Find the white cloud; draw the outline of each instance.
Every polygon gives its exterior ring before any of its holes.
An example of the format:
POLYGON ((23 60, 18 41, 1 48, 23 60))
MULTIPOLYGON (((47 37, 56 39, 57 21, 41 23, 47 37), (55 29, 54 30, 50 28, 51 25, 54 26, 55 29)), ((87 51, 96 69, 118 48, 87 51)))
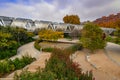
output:
POLYGON ((110 1, 106 0, 101 0, 101 3, 100 1, 98 5, 98 1, 100 0, 92 0, 94 1, 86 0, 52 0, 52 2, 49 2, 49 0, 48 1, 44 0, 29 0, 28 4, 22 2, 25 2, 20 0, 17 2, 19 3, 5 3, 1 8, 0 6, 1 13, 0 11, 0 16, 6 16, 17 17, 21 17, 40 20, 45 20, 56 21, 61 22, 63 17, 67 14, 76 14, 80 16, 81 21, 89 20, 93 20, 102 16, 112 14, 110 13, 115 13, 119 12, 120 8, 119 4, 120 2, 120 0, 108 0, 110 1))

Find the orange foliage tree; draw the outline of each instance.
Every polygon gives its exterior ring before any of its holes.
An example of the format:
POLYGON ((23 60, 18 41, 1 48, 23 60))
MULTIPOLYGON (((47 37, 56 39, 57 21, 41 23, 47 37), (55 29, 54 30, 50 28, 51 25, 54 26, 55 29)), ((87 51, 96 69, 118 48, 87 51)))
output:
POLYGON ((102 27, 111 28, 115 28, 120 27, 120 13, 119 13, 116 15, 112 14, 108 16, 109 17, 104 16, 101 18, 96 19, 94 22, 96 24, 102 27))
POLYGON ((119 19, 115 22, 115 26, 116 28, 120 28, 120 19, 119 19))
POLYGON ((78 15, 67 15, 63 17, 64 24, 65 23, 76 24, 80 24, 80 19, 78 15))

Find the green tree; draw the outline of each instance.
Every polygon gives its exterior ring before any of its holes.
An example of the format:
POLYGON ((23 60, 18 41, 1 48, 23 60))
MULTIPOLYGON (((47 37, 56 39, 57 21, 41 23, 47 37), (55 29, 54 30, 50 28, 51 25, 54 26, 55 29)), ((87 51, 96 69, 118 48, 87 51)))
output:
POLYGON ((26 41, 28 39, 27 30, 26 30, 23 28, 13 27, 8 26, 4 27, 0 27, 2 28, 1 31, 5 33, 10 33, 12 35, 11 40, 14 40, 18 42, 19 43, 23 41, 26 41))
POLYGON ((88 23, 86 24, 85 25, 82 31, 82 35, 81 42, 82 42, 84 47, 91 50, 92 51, 96 50, 97 49, 103 49, 105 47, 106 43, 106 41, 102 39, 103 31, 100 29, 101 28, 96 25, 92 23, 88 23))
POLYGON ((28 32, 26 29, 22 28, 14 27, 9 28, 12 30, 8 31, 13 35, 12 39, 16 41, 20 44, 23 44, 32 40, 33 33, 32 32, 28 32))
POLYGON ((64 24, 65 23, 76 24, 80 24, 80 19, 78 15, 67 15, 63 17, 64 24))
POLYGON ((33 34, 32 32, 28 32, 28 31, 22 28, 19 28, 7 26, 3 27, 4 26, 0 26, 0 59, 3 59, 8 58, 16 54, 17 50, 18 47, 23 44, 29 42, 33 40, 32 38, 33 34))

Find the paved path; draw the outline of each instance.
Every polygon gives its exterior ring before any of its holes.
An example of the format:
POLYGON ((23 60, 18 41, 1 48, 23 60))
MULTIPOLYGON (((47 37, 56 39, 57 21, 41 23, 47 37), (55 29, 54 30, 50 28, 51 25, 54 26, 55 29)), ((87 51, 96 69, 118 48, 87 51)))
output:
POLYGON ((97 67, 97 69, 92 66, 88 61, 87 63, 86 56, 86 55, 84 51, 78 51, 76 52, 76 56, 73 60, 73 61, 78 63, 80 65, 80 69, 81 67, 83 72, 84 72, 92 70, 93 71, 93 75, 95 78, 95 80, 120 80, 120 75, 119 77, 120 73, 120 67, 116 64, 114 63, 105 55, 103 50, 99 51, 95 54, 91 54, 90 57, 90 62, 96 65, 97 67))
MULTIPOLYGON (((11 59, 20 58, 24 55, 28 55, 27 54, 32 56, 30 57, 34 57, 38 60, 35 61, 29 65, 28 65, 23 69, 28 68, 28 71, 35 72, 38 67, 43 68, 45 67, 45 61, 49 59, 50 57, 50 53, 44 52, 40 52, 34 48, 34 42, 33 42, 26 44, 22 46, 18 49, 18 51, 17 55, 16 55, 12 57, 11 58, 11 59)), ((12 73, 5 78, 1 78, 0 80, 13 80, 14 74, 16 71, 18 72, 16 73, 19 73, 23 70, 17 70, 14 72, 12 73)))
POLYGON ((78 43, 80 41, 77 39, 70 40, 64 38, 56 40, 59 42, 68 43, 78 43))
POLYGON ((108 42, 106 48, 105 49, 107 52, 108 57, 113 61, 119 65, 120 65, 120 45, 108 42))
MULTIPOLYGON (((29 71, 34 72, 37 70, 35 69, 39 67, 44 68, 45 67, 45 63, 46 59, 49 59, 50 57, 50 53, 39 52, 39 51, 34 48, 34 42, 30 42, 32 43, 29 43, 20 47, 18 50, 18 54, 15 56, 11 57, 11 59, 15 59, 17 56, 19 58, 23 55, 28 54, 32 56, 30 57, 35 57, 37 60, 26 67, 24 68, 28 68, 29 71)), ((107 52, 109 57, 113 60, 117 62, 119 62, 120 52, 120 46, 112 43, 108 43, 105 49, 106 49, 107 52)), ((83 71, 84 69, 86 72, 86 68, 88 71, 90 69, 95 70, 95 69, 89 66, 90 65, 83 60, 86 60, 82 58, 84 58, 84 56, 80 56, 77 58, 81 59, 80 62, 81 66, 86 66, 87 67, 88 65, 88 68, 83 67, 83 71)), ((10 80, 14 79, 12 78, 14 74, 14 71, 13 73, 7 76, 6 79, 0 79, 1 80, 10 80)), ((98 75, 101 73, 99 71, 94 75, 98 74, 98 75)), ((104 80, 105 75, 104 73, 103 78, 104 80)), ((21 72, 21 70, 18 70, 18 72, 21 72)), ((98 80, 100 77, 100 76, 98 76, 98 80)))
MULTIPOLYGON (((23 69, 26 69, 27 67, 28 71, 32 72, 36 72, 37 68, 44 68, 45 66, 46 59, 47 61, 49 59, 51 54, 49 53, 43 52, 43 53, 38 55, 38 59, 29 65, 28 65, 24 68, 23 69)), ((13 79, 15 72, 17 72, 17 74, 20 74, 22 70, 22 69, 20 70, 18 70, 14 72, 7 76, 6 78, 2 79, 3 80, 13 80, 13 79)))
POLYGON ((16 58, 20 58, 24 55, 28 55, 27 54, 32 56, 30 57, 34 57, 37 58, 37 56, 40 52, 34 48, 34 42, 30 42, 30 43, 24 45, 19 48, 18 47, 17 53, 18 54, 14 56, 9 59, 13 59, 12 60, 16 58))

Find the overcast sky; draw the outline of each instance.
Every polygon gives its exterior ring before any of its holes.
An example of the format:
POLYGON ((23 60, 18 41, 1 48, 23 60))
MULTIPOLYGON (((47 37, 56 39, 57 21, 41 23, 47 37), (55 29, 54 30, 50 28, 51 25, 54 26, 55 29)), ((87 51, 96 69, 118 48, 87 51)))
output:
POLYGON ((79 16, 81 21, 94 20, 97 18, 104 16, 108 16, 110 14, 115 14, 119 12, 120 12, 120 0, 0 0, 0 16, 5 16, 16 17, 29 18, 35 20, 45 20, 49 21, 62 22, 62 18, 67 14, 75 14, 79 16))

